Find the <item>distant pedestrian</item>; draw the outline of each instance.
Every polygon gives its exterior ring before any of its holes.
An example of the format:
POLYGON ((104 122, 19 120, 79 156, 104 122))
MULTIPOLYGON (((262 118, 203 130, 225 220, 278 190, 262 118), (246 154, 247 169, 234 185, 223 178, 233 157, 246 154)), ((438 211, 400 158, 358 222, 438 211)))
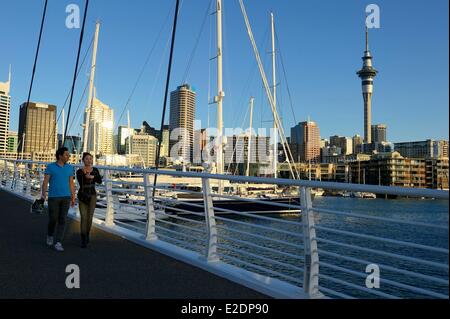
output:
POLYGON ((64 251, 62 244, 64 235, 66 222, 69 206, 74 206, 75 200, 74 173, 73 165, 67 164, 69 157, 69 153, 67 147, 61 147, 56 152, 56 162, 47 165, 43 182, 41 198, 45 200, 47 197, 47 187, 48 189, 48 207, 49 217, 46 242, 48 246, 53 246, 58 251, 64 251))
POLYGON ((81 219, 80 227, 81 241, 81 247, 86 248, 90 240, 90 233, 92 221, 96 206, 97 198, 96 194, 95 183, 102 184, 102 178, 97 168, 93 167, 93 156, 89 153, 85 152, 82 156, 82 159, 84 166, 76 171, 76 175, 79 186, 78 199, 78 203, 81 219))

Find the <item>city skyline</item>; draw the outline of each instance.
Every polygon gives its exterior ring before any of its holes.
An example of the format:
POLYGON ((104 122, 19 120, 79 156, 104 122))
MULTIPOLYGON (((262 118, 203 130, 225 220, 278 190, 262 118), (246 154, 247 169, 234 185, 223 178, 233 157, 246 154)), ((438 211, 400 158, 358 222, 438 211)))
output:
MULTIPOLYGON (((389 140, 393 142, 433 139, 448 139, 448 28, 438 28, 448 23, 448 15, 444 13, 446 19, 431 19, 431 13, 444 14, 437 8, 449 6, 443 1, 430 8, 420 1, 410 5, 412 15, 421 13, 426 19, 422 31, 415 34, 412 29, 418 31, 414 24, 409 26, 406 40, 398 36, 402 33, 398 24, 405 21, 404 13, 399 11, 401 5, 378 1, 381 11, 381 29, 370 29, 370 49, 379 72, 372 104, 373 123, 387 123, 389 130, 389 140), (406 48, 428 43, 428 53, 421 50, 408 50, 408 57, 399 61, 398 51, 392 51, 398 41, 406 48), (393 15, 402 13, 398 21, 393 21, 393 15), (413 78, 411 69, 422 75, 413 78), (401 78, 408 78, 408 86, 401 78), (397 111, 392 116, 386 111, 397 111), (426 30, 438 32, 427 34, 426 30), (414 69, 405 65, 414 64, 414 69), (423 132, 415 127, 424 127, 423 132), (436 71, 438 61, 440 73, 436 71)), ((321 9, 323 14, 321 22, 334 11, 351 19, 351 23, 345 23, 339 19, 339 26, 325 34, 326 25, 309 23, 300 30, 299 39, 302 43, 299 57, 292 58, 297 46, 290 43, 288 25, 292 15, 288 14, 286 1, 280 4, 271 3, 275 16, 282 55, 293 99, 296 121, 286 118, 291 112, 286 93, 280 103, 286 132, 309 115, 321 128, 321 136, 341 135, 346 136, 363 135, 363 113, 360 82, 355 75, 361 64, 361 53, 364 49, 364 4, 346 4, 336 11, 336 6, 325 1, 322 6, 291 4, 296 8, 310 10, 313 17, 321 9), (316 77, 327 78, 323 69, 332 65, 336 68, 331 80, 318 85, 316 77), (337 34, 343 42, 340 46, 330 35, 337 34), (316 95, 319 89, 325 89, 329 94, 316 95), (315 83, 316 87, 309 93, 304 91, 315 83), (314 52, 317 58, 307 59, 314 52), (299 67, 305 69, 296 76, 299 67), (307 61, 312 67, 304 67, 307 61), (342 104, 350 105, 344 110, 342 104), (316 33, 317 39, 310 38, 316 33), (325 51, 327 59, 323 61, 325 51)), ((224 87, 226 94, 224 102, 224 127, 238 127, 242 121, 239 110, 246 106, 247 95, 255 95, 256 126, 269 127, 264 122, 271 119, 266 99, 262 93, 254 59, 243 26, 242 17, 233 2, 229 2, 224 10, 236 23, 228 27, 228 40, 224 46, 224 87), (227 82, 227 76, 239 69, 233 65, 235 53, 241 53, 244 65, 236 81, 227 82), (253 71, 248 87, 259 86, 258 90, 237 88, 253 71), (230 36, 230 30, 238 30, 235 43, 235 35, 230 36), (240 93, 242 101, 235 102, 240 93)), ((156 22, 144 45, 134 44, 142 59, 124 60, 119 66, 111 49, 120 39, 112 39, 113 23, 109 19, 117 14, 114 4, 107 13, 103 12, 105 3, 100 1, 90 8, 83 52, 85 52, 93 33, 95 16, 99 16, 103 26, 100 35, 96 84, 105 103, 110 105, 116 112, 115 127, 125 124, 126 118, 116 122, 146 56, 159 28, 156 22), (118 84, 123 90, 116 90, 118 84)), ((63 22, 67 14, 63 5, 55 4, 49 11, 31 100, 57 105, 59 111, 68 92, 74 53, 80 31, 66 29, 63 22), (62 59, 50 63, 49 49, 60 47, 65 54, 64 72, 51 72, 62 59), (50 44, 61 35, 65 36, 66 43, 50 44), (51 89, 54 78, 61 82, 56 89, 51 89)), ((9 64, 12 64, 10 131, 18 131, 18 106, 26 101, 32 59, 37 39, 40 3, 29 4, 35 13, 16 30, 17 23, 10 23, 11 30, 22 31, 30 48, 14 57, 6 51, 0 52, 0 81, 6 81, 9 64)), ((162 48, 154 56, 157 62, 154 66, 150 63, 131 103, 131 123, 137 128, 144 118, 153 126, 159 127, 162 104, 162 84, 166 61, 161 62, 162 48), (159 78, 149 77, 147 73, 156 73, 158 64, 162 65, 159 78), (159 84, 149 93, 152 82, 159 84)), ((178 33, 175 47, 174 72, 170 86, 171 91, 181 84, 179 79, 186 69, 185 63, 194 44, 208 1, 181 7, 179 24, 186 23, 187 16, 197 17, 198 26, 193 26, 189 36, 184 29, 178 33)), ((207 124, 207 109, 208 73, 189 71, 188 82, 195 87, 198 97, 196 118, 207 124)), ((263 33, 270 23, 267 7, 256 8, 253 1, 246 2, 260 52, 265 49, 263 33)), ((192 63, 195 70, 205 69, 203 58, 208 58, 207 44, 209 27, 207 22, 192 63)), ((74 104, 78 103, 86 78, 88 57, 77 83, 74 104)), ((158 8, 171 16, 173 9, 171 3, 158 2, 158 8)), ((130 5, 130 17, 145 3, 136 1, 130 5)), ((215 125, 215 105, 210 107, 210 127, 215 125)), ((12 9, 11 17, 21 5, 7 4, 5 10, 12 9)), ((135 40, 141 32, 136 23, 131 38, 135 40)), ((124 20, 125 34, 133 27, 124 20)), ((166 32, 161 38, 166 42, 170 27, 166 25, 166 32)), ((279 74, 280 83, 279 92, 283 92, 283 77, 279 74)), ((81 131, 73 129, 68 135, 75 135, 81 131)), ((83 9, 85 2, 75 1, 83 9)), ((227 24, 225 26, 225 41, 227 40, 227 24)), ((211 79, 215 75, 212 63, 211 79)), ((265 71, 270 75, 268 63, 265 71)), ((0 24, 6 24, 10 16, 0 24)), ((269 60, 265 54, 262 60, 269 60)))

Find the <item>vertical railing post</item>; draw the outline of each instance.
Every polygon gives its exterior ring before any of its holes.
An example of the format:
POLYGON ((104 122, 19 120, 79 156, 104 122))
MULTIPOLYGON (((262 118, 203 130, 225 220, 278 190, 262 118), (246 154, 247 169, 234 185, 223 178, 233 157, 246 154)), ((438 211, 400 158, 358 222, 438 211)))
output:
POLYGON ((25 181, 26 183, 25 188, 26 188, 25 192, 27 196, 31 196, 31 178, 30 176, 31 164, 25 163, 25 181))
POLYGON ((301 215, 303 228, 304 248, 304 263, 305 261, 303 284, 304 292, 311 298, 319 298, 321 295, 319 291, 319 259, 317 247, 316 233, 314 225, 314 215, 312 206, 311 189, 306 187, 300 187, 300 193, 301 215))
POLYGON ((17 191, 19 182, 20 182, 19 179, 18 164, 15 160, 14 162, 14 172, 13 179, 12 190, 17 191))
POLYGON ((215 220, 213 203, 210 184, 210 180, 208 178, 202 177, 202 183, 204 203, 205 214, 205 218, 207 231, 207 239, 206 254, 208 262, 212 262, 219 261, 219 257, 217 253, 217 229, 215 220))
POLYGON ((105 182, 105 189, 107 204, 105 220, 105 225, 108 226, 113 226, 114 224, 114 207, 112 191, 112 182, 110 178, 110 172, 109 170, 105 170, 104 174, 105 182))
POLYGON ((6 176, 7 176, 7 163, 6 159, 4 160, 3 161, 3 170, 1 176, 1 180, 0 187, 3 187, 3 182, 5 183, 5 187, 7 186, 7 182, 8 180, 6 176))
POLYGON ((42 168, 42 164, 37 163, 39 164, 37 164, 38 169, 39 179, 39 183, 40 187, 39 188, 39 192, 42 193, 42 187, 44 179, 44 172, 42 168))
POLYGON ((157 240, 156 229, 156 215, 154 206, 153 195, 153 183, 152 185, 150 174, 146 173, 145 172, 144 176, 144 186, 145 198, 147 218, 145 238, 147 240, 157 240))

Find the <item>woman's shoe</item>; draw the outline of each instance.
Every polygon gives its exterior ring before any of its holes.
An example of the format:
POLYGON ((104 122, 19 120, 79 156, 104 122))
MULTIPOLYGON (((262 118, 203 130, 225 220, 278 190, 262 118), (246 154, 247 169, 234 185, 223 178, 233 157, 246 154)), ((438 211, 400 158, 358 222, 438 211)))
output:
POLYGON ((87 247, 86 236, 87 235, 82 234, 81 237, 81 248, 85 248, 87 247))

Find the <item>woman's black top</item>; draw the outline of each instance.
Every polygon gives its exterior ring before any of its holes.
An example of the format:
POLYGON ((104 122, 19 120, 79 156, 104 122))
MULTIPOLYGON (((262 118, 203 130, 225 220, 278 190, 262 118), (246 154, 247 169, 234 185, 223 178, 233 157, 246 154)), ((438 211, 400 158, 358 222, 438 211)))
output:
POLYGON ((102 182, 102 178, 97 168, 93 167, 93 171, 89 173, 94 176, 94 179, 87 179, 85 176, 85 172, 84 174, 83 169, 78 169, 76 173, 77 179, 78 182, 80 186, 80 190, 81 190, 86 193, 92 195, 96 194, 95 185, 95 183, 101 184, 102 182))

